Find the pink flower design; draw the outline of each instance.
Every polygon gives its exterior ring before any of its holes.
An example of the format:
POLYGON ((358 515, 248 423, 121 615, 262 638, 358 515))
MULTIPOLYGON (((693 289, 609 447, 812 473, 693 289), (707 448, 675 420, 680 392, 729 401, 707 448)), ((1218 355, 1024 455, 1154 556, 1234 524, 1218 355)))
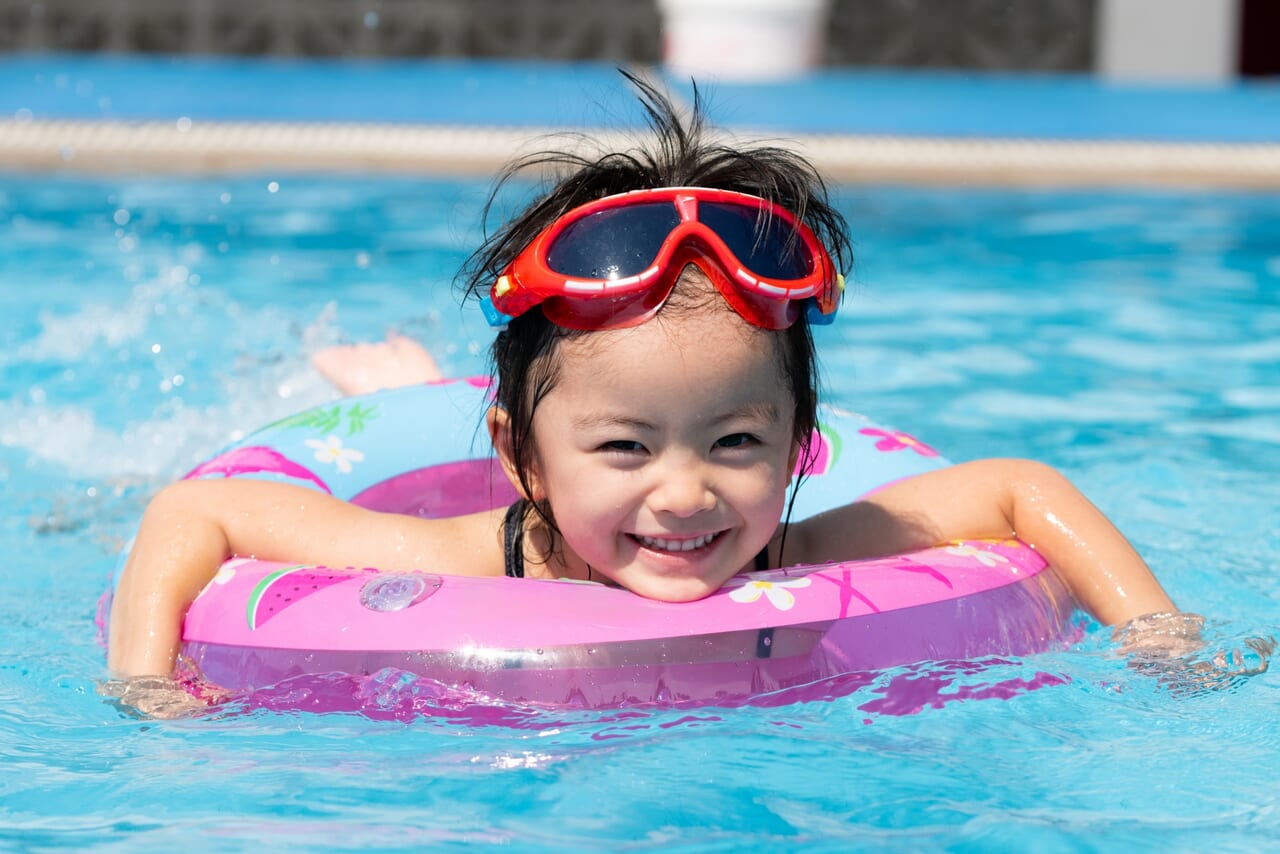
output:
POLYGON ((859 429, 860 434, 880 438, 875 444, 876 449, 883 452, 891 452, 909 449, 924 457, 938 457, 938 452, 929 446, 910 435, 900 431, 871 428, 859 429))
POLYGON ((332 492, 320 477, 305 467, 285 457, 273 449, 263 446, 247 446, 231 450, 201 464, 185 475, 183 479, 190 479, 213 474, 219 474, 228 477, 257 472, 274 472, 291 478, 309 481, 326 493, 332 492))
POLYGON ((824 474, 829 470, 835 459, 836 451, 827 437, 816 427, 813 431, 807 457, 802 455, 797 461, 794 474, 798 476, 807 476, 824 474))

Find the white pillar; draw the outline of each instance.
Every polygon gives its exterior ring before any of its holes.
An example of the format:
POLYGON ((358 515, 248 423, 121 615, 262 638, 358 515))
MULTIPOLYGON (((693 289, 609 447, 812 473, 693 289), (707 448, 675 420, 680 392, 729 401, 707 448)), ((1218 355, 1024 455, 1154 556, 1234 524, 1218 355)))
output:
POLYGON ((668 70, 677 75, 692 75, 699 79, 758 81, 782 79, 802 75, 820 63, 824 40, 828 0, 657 0, 663 23, 664 60, 668 70))
POLYGON ((1101 0, 1098 17, 1096 70, 1103 78, 1125 81, 1153 81, 1221 83, 1233 79, 1237 75, 1239 43, 1239 0, 1101 0))

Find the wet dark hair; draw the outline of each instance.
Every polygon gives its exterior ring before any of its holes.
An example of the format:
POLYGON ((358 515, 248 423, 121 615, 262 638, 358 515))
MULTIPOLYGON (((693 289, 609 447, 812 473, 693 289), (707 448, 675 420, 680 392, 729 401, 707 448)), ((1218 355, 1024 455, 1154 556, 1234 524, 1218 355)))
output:
MULTIPOLYGON (((458 280, 467 297, 482 299, 505 268, 542 231, 568 211, 598 198, 630 191, 675 186, 691 186, 738 191, 758 196, 784 207, 812 229, 840 270, 847 270, 853 260, 844 217, 830 204, 825 182, 804 157, 780 147, 710 139, 703 102, 695 85, 690 113, 682 117, 668 96, 632 73, 620 71, 634 87, 645 112, 650 133, 627 151, 590 154, 570 150, 533 152, 512 162, 499 174, 483 212, 486 223, 505 187, 531 171, 553 174, 556 183, 486 238, 464 265, 458 280)), ((589 333, 562 328, 548 321, 540 310, 530 310, 515 318, 497 336, 491 352, 497 404, 508 413, 513 460, 521 487, 531 496, 529 473, 534 459, 533 416, 541 400, 554 388, 558 374, 554 351, 559 340, 589 333)), ((790 328, 775 332, 781 370, 795 401, 794 438, 801 447, 801 459, 807 461, 816 418, 819 379, 810 324, 803 315, 790 328)), ((548 508, 534 506, 553 531, 555 527, 548 508)), ((663 311, 680 302, 674 292, 663 311)))

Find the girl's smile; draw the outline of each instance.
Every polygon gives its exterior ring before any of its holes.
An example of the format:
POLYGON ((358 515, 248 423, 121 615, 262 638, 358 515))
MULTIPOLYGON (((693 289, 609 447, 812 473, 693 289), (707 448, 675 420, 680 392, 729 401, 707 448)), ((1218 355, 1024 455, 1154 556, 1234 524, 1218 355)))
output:
POLYGON ((751 565, 776 532, 796 454, 793 433, 794 402, 780 377, 781 366, 772 334, 750 326, 718 303, 675 311, 643 325, 562 340, 557 353, 558 369, 555 386, 540 402, 534 418, 535 447, 534 498, 548 500, 560 531, 560 551, 547 572, 583 578, 599 574, 642 595, 675 602, 702 597, 751 565))
POLYGON ((645 548, 660 552, 689 552, 704 548, 719 538, 723 531, 718 531, 714 533, 681 539, 675 539, 634 534, 630 535, 645 548))

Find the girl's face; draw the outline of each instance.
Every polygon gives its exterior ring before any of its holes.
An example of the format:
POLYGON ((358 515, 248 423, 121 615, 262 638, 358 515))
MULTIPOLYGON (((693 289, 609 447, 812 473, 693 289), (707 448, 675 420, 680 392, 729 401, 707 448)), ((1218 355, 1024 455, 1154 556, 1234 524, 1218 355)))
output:
POLYGON ((560 341, 558 383, 539 404, 533 420, 535 499, 547 498, 563 539, 565 567, 571 577, 603 576, 639 594, 659 600, 686 601, 704 597, 750 565, 776 532, 799 448, 793 440, 794 400, 784 380, 773 334, 750 326, 722 305, 687 310, 631 328, 603 331, 560 341))

